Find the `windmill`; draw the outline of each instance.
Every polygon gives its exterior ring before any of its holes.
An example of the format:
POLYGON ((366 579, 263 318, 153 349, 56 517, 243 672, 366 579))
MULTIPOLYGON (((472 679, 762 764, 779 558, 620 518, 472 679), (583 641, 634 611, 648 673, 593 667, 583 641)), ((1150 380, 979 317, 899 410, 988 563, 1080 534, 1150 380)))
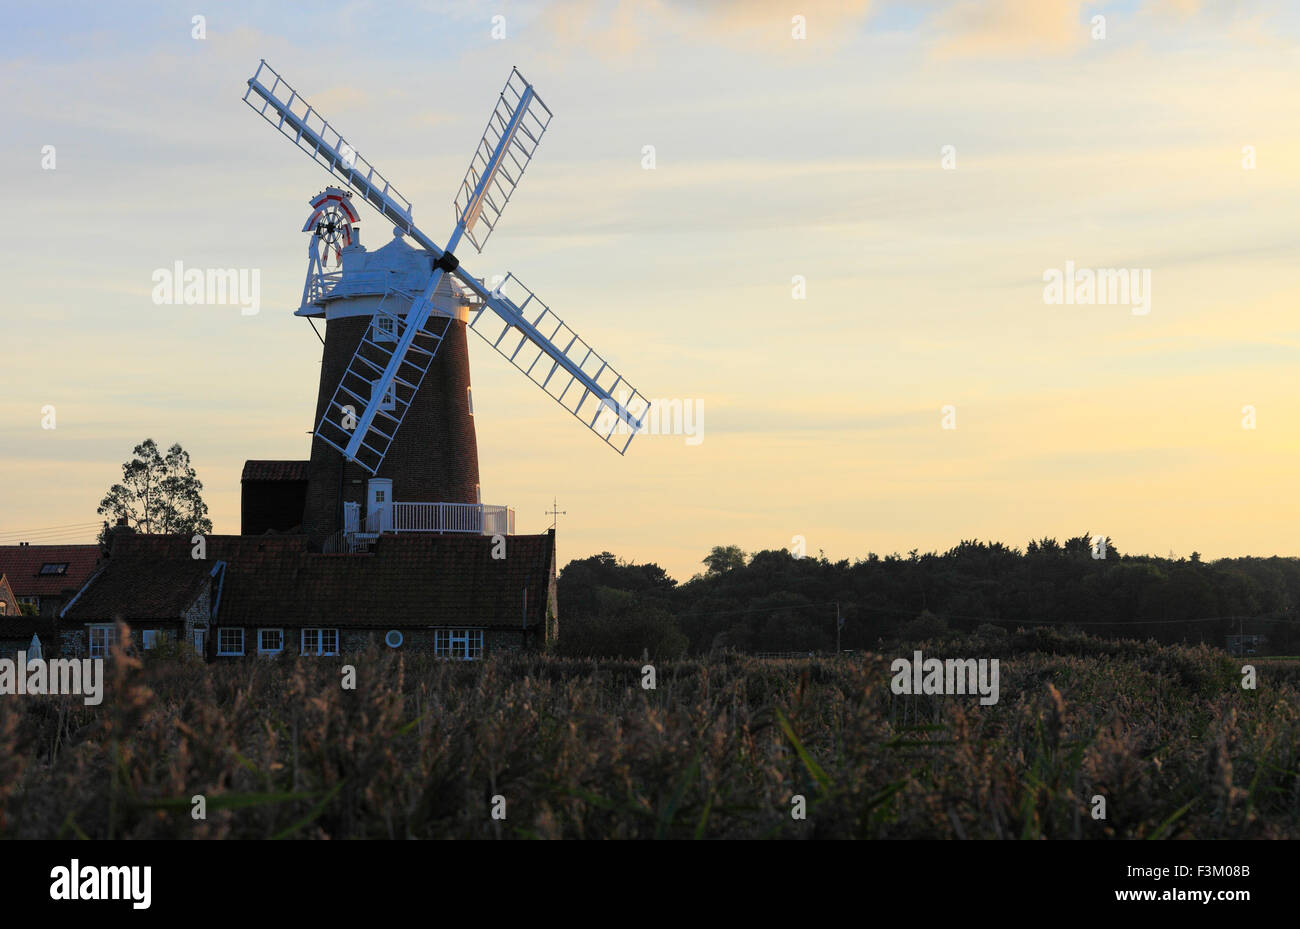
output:
MULTIPOLYGON (((396 231, 412 239, 432 257, 432 268, 422 289, 402 309, 389 309, 396 338, 392 343, 363 339, 316 427, 315 436, 373 475, 379 468, 454 317, 435 308, 434 292, 447 274, 478 299, 469 327, 621 455, 642 426, 649 402, 511 273, 491 291, 462 267, 454 252, 464 237, 480 252, 497 225, 552 116, 518 69, 512 69, 454 200, 456 222, 444 248, 413 224, 411 204, 263 60, 248 85, 244 100, 299 147, 394 224, 396 231)), ((326 203, 352 208, 346 199, 326 203)))

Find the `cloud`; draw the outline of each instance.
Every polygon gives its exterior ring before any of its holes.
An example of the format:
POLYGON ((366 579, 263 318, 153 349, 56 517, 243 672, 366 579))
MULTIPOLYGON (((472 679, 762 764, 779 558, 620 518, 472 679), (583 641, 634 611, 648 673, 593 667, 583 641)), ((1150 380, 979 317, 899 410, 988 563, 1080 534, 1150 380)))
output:
POLYGON ((873 0, 806 0, 793 6, 786 0, 592 0, 558 0, 547 7, 542 16, 559 42, 583 45, 607 61, 616 62, 650 49, 665 40, 708 46, 722 44, 752 48, 797 50, 792 34, 794 15, 805 18, 808 40, 819 45, 839 44, 851 38, 855 27, 867 18, 873 0))
POLYGON ((933 50, 936 56, 946 58, 979 57, 1023 53, 1057 55, 1081 46, 1088 40, 1088 33, 1080 18, 1084 4, 1078 0, 960 0, 937 14, 929 23, 939 36, 933 50))

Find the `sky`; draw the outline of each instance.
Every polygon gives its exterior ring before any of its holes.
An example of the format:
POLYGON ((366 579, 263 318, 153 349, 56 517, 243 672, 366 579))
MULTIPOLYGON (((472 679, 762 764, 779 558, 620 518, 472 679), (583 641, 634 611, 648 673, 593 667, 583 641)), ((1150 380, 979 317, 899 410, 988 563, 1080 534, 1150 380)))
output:
MULTIPOLYGON (((0 227, 2 296, 0 543, 93 540, 98 502, 142 438, 190 451, 218 532, 237 533, 243 460, 308 457, 321 345, 297 309, 306 270, 306 203, 330 178, 241 102, 246 83, 263 57, 413 202, 416 224, 440 241, 452 231, 451 199, 511 65, 519 67, 555 116, 484 254, 457 252, 477 277, 513 272, 648 398, 689 403, 702 414, 699 442, 681 434, 639 435, 621 458, 475 337, 470 346, 483 501, 515 507, 517 532, 543 531, 558 500, 560 563, 604 551, 689 579, 713 545, 801 550, 833 559, 946 548, 973 537, 1021 546, 1034 537, 1107 534, 1122 553, 1298 556, 1300 156, 1300 7, 1285 2, 997 0, 543 1, 524 3, 314 3, 306 14, 279 4, 31 4, 9 10, 0 43, 0 147, 10 219, 0 227), (154 271, 175 266, 258 271, 260 307, 155 304, 154 271), (1068 268, 1128 271, 1144 301, 1049 302, 1048 281, 1068 268)), ((387 242, 391 228, 372 210, 360 225, 365 245, 387 242)))

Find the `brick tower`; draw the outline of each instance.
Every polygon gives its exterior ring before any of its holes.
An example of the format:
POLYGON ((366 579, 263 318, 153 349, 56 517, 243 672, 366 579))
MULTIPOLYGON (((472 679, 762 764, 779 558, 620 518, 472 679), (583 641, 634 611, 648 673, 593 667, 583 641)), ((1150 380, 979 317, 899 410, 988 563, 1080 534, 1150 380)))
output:
MULTIPOLYGON (((462 504, 480 504, 478 457, 472 407, 466 326, 471 302, 449 276, 444 276, 434 296, 435 309, 453 319, 383 462, 373 475, 313 435, 301 529, 318 542, 346 528, 350 504, 362 521, 392 501, 462 504)), ((372 253, 365 250, 352 232, 353 242, 340 250, 341 271, 309 278, 302 305, 297 314, 326 320, 317 405, 313 424, 318 423, 364 337, 379 343, 392 336, 376 323, 376 311, 385 300, 388 313, 409 304, 402 291, 420 290, 432 271, 432 257, 408 245, 400 235, 372 253)))

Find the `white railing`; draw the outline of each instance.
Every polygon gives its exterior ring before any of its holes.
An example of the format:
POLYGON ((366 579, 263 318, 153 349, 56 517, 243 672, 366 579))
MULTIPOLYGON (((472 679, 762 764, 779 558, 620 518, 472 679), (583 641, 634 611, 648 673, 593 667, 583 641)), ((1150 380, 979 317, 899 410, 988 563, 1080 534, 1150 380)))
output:
POLYGON ((509 535, 514 534, 514 511, 510 507, 476 504, 394 502, 366 515, 364 531, 369 533, 396 532, 470 533, 490 535, 499 533, 509 535))
POLYGON ((331 297, 382 294, 386 294, 391 291, 405 294, 410 300, 416 294, 395 285, 402 281, 398 272, 388 270, 353 272, 345 276, 342 270, 326 272, 320 271, 309 274, 304 302, 308 305, 316 305, 331 297))

